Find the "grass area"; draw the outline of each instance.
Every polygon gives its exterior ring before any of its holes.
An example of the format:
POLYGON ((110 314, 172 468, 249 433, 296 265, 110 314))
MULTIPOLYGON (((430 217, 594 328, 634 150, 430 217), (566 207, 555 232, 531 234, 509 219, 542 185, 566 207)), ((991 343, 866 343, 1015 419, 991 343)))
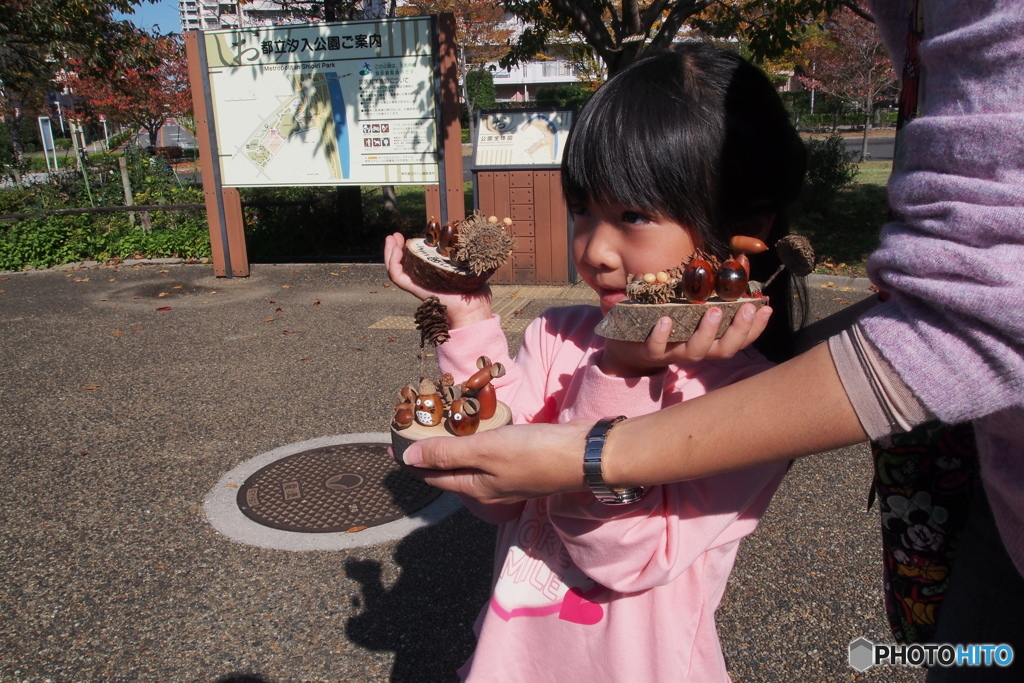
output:
POLYGON ((798 211, 793 220, 793 231, 809 237, 819 258, 816 273, 859 277, 866 274, 865 263, 869 254, 877 247, 880 229, 886 218, 887 207, 886 186, 892 167, 892 161, 867 161, 858 164, 858 173, 852 185, 841 190, 826 210, 802 214, 798 211))

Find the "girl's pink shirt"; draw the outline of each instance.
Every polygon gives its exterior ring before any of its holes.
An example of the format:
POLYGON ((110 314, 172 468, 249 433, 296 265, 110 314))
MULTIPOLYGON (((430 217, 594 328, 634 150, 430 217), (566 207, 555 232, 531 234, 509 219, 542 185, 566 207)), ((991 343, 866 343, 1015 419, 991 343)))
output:
MULTIPOLYGON (((467 498, 463 501, 484 519, 504 519, 498 530, 493 595, 477 622, 478 646, 460 674, 469 681, 729 681, 713 618, 734 563, 740 539, 754 530, 787 468, 784 462, 688 482, 653 487, 639 504, 618 507, 599 504, 590 493, 557 495, 514 506, 486 506, 467 498)), ((519 353, 513 361, 498 317, 452 331, 450 340, 437 349, 441 369, 460 380, 473 374, 480 354, 507 366, 506 376, 494 381, 500 399, 512 408, 514 422, 563 422, 581 418, 596 420, 606 416, 647 414, 763 371, 771 364, 755 352, 744 352, 729 360, 671 366, 651 376, 625 379, 606 375, 597 367, 604 341, 593 332, 602 315, 597 307, 577 306, 549 310, 528 327, 519 353)))

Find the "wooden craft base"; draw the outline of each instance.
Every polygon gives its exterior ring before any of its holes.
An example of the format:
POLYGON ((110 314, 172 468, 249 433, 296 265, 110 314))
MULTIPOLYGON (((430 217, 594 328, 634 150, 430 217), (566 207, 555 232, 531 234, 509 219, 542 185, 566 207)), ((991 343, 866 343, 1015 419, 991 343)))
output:
POLYGON ((598 335, 608 339, 636 342, 644 342, 660 317, 672 317, 673 324, 669 342, 679 342, 688 340, 695 330, 707 309, 717 307, 721 309, 723 315, 716 337, 721 337, 728 328, 741 305, 751 303, 758 307, 765 305, 769 299, 758 297, 727 302, 713 299, 703 304, 679 303, 655 304, 646 304, 633 301, 625 301, 615 305, 597 326, 595 330, 598 335))
MULTIPOLYGON (((396 458, 400 461, 405 449, 414 442, 428 438, 440 436, 455 437, 452 433, 446 429, 444 421, 439 425, 432 427, 426 427, 415 422, 407 428, 399 430, 393 424, 391 428, 393 450, 396 458)), ((511 410, 505 403, 498 402, 495 414, 492 418, 481 421, 477 433, 497 428, 509 424, 511 420, 511 410)))
POLYGON ((401 265, 412 280, 429 290, 446 293, 469 293, 480 289, 495 271, 490 270, 478 275, 473 274, 470 270, 453 265, 448 258, 441 256, 436 247, 427 246, 424 238, 406 239, 401 265))

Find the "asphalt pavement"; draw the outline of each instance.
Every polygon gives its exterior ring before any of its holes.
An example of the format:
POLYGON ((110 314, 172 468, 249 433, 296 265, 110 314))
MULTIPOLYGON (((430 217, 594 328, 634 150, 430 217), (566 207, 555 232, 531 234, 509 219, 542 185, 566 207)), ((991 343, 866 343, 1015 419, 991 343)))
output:
MULTIPOLYGON (((210 264, 132 263, 0 274, 0 597, 0 682, 126 681, 267 683, 358 681, 447 681, 473 648, 472 624, 489 591, 494 530, 462 509, 400 537, 354 548, 303 552, 254 546, 225 537, 206 519, 203 502, 225 473, 282 446, 335 435, 387 432, 394 392, 414 374, 431 374, 434 360, 420 358, 419 336, 410 322, 417 302, 389 284, 381 264, 253 265, 250 278, 217 279, 210 264)), ((847 665, 848 644, 859 637, 889 641, 883 610, 878 512, 865 510, 871 470, 869 450, 863 445, 801 460, 790 471, 757 532, 745 541, 717 622, 734 681, 922 681, 921 670, 888 667, 859 674, 847 665)), ((526 323, 549 306, 593 300, 582 287, 497 287, 494 296, 515 347, 526 323)), ((871 296, 863 281, 813 276, 809 286, 815 319, 871 296)))

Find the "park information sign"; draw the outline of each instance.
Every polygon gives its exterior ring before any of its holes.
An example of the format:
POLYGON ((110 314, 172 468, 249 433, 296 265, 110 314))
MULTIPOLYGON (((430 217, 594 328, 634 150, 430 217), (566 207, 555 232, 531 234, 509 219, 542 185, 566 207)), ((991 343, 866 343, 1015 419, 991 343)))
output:
POLYGON ((485 110, 478 113, 474 151, 474 169, 518 167, 556 167, 560 165, 565 141, 572 123, 573 110, 485 110))
POLYGON ((262 186, 428 184, 439 183, 436 62, 432 16, 402 19, 259 27, 202 32, 222 182, 225 187, 262 186))

